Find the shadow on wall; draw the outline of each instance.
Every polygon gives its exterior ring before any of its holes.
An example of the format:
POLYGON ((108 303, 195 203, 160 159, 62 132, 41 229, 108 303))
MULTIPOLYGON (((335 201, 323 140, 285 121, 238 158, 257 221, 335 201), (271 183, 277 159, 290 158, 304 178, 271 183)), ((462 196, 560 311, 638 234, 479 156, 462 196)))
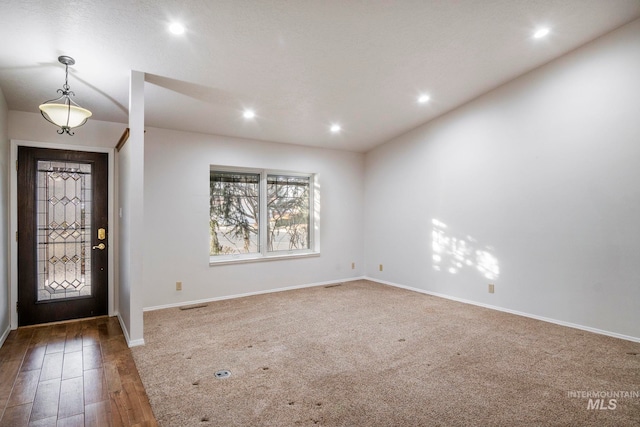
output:
POLYGON ((432 219, 432 233, 433 267, 434 270, 451 274, 456 274, 465 269, 474 269, 479 272, 482 276, 490 280, 497 280, 500 274, 499 264, 498 260, 493 253, 495 248, 488 246, 484 246, 471 236, 467 235, 462 237, 453 233, 446 224, 436 219, 432 219))

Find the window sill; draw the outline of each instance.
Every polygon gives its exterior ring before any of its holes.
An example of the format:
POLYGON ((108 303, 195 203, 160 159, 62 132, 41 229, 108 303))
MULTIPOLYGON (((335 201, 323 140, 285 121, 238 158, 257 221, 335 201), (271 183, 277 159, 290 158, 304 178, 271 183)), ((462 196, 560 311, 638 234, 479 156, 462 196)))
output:
POLYGON ((320 256, 320 252, 299 252, 297 253, 287 253, 264 256, 260 255, 246 257, 214 259, 214 257, 210 257, 209 266, 214 266, 235 264, 282 260, 316 257, 320 256))

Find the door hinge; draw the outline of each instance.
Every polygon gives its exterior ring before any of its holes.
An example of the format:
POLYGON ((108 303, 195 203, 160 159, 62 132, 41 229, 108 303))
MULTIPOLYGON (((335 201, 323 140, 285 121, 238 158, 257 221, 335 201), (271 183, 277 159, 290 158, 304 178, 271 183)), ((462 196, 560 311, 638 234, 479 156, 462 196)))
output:
POLYGON ((16 162, 16 171, 18 171, 18 164, 19 164, 17 159, 16 162))
POLYGON ((16 243, 18 240, 18 231, 16 231, 16 243))
POLYGON ((17 300, 16 305, 16 311, 20 310, 19 309, 19 303, 17 300))

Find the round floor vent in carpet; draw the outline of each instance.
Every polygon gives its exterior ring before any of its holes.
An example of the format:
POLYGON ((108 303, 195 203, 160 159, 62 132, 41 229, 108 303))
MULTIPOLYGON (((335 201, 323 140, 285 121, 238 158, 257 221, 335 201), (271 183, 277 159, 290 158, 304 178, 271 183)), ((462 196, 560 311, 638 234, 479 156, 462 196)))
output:
POLYGON ((215 377, 219 379, 222 379, 230 377, 231 373, 230 371, 226 370, 220 370, 215 373, 215 377))

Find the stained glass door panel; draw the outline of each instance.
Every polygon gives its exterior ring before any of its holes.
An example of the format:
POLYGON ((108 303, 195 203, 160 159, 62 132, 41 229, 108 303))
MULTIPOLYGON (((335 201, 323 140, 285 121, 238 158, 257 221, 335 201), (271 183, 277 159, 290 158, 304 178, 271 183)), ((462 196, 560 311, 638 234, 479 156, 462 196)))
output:
POLYGON ((91 296, 91 198, 92 164, 72 162, 74 163, 46 161, 40 160, 37 164, 37 208, 38 288, 37 302, 46 301, 55 299, 91 296))

